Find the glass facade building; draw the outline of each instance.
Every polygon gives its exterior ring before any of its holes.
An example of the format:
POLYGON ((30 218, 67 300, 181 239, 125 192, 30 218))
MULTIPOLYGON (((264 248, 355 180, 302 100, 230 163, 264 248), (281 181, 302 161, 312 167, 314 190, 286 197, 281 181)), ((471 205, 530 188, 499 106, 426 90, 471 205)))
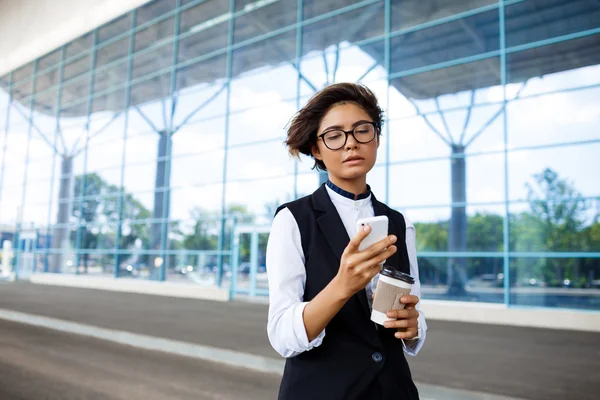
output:
POLYGON ((584 0, 363 0, 155 0, 147 3, 0 78, 0 230, 6 244, 2 262, 16 273, 47 272, 213 284, 229 287, 236 293, 266 294, 264 251, 270 221, 278 205, 313 192, 326 178, 312 167, 311 159, 291 159, 284 146, 285 128, 291 117, 316 91, 333 82, 362 82, 376 93, 386 113, 377 163, 367 179, 377 197, 409 218, 416 225, 423 298, 600 310, 600 4, 584 0))

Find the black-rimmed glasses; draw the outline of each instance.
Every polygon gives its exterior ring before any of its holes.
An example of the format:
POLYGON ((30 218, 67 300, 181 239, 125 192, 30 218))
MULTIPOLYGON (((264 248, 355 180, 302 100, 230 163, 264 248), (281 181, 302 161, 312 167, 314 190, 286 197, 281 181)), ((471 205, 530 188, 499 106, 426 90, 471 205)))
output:
POLYGON ((362 144, 366 144, 374 140, 377 132, 377 125, 373 122, 364 122, 349 131, 345 131, 340 129, 330 130, 325 132, 318 136, 324 143, 327 148, 331 150, 336 150, 340 149, 346 145, 348 137, 348 135, 352 135, 357 142, 362 144))

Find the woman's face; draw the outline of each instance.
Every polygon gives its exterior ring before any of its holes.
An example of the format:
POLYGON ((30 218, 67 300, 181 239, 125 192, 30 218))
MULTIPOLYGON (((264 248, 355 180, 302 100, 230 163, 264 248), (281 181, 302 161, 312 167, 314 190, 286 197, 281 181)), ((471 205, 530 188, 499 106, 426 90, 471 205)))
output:
MULTIPOLYGON (((368 143, 359 143, 352 135, 348 135, 345 145, 337 150, 332 150, 326 146, 324 141, 325 137, 318 138, 312 152, 315 158, 323 161, 330 175, 343 180, 351 180, 363 177, 372 169, 376 161, 377 151, 379 144, 378 131, 375 128, 375 138, 368 143)), ((335 133, 342 133, 338 130, 349 131, 357 127, 361 128, 354 131, 361 142, 369 140, 369 128, 374 129, 367 124, 373 121, 361 107, 354 103, 342 103, 331 108, 322 119, 317 134, 319 136, 326 132, 336 131, 335 133)), ((330 141, 328 141, 331 147, 335 148, 330 141)))

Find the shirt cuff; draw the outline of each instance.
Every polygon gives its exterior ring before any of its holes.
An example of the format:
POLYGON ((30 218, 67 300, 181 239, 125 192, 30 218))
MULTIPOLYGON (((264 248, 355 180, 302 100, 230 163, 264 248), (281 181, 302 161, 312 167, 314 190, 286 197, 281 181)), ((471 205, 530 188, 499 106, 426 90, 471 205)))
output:
POLYGON ((421 348, 423 344, 423 333, 420 324, 418 326, 418 332, 417 336, 411 339, 402 339, 404 351, 407 355, 414 356, 418 353, 421 348))
POLYGON ((299 304, 294 311, 294 332, 298 343, 302 351, 307 351, 312 349, 321 345, 323 340, 325 336, 325 328, 316 338, 309 342, 308 339, 305 326, 304 324, 303 315, 304 310, 308 302, 304 302, 299 304))

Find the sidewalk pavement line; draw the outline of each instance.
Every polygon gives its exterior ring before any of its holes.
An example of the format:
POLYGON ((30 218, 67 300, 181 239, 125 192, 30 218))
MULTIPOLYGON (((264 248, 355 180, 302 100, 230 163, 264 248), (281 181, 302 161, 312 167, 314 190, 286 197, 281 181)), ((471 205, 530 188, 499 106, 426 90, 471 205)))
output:
POLYGON ((281 375, 283 371, 284 361, 273 358, 256 355, 208 346, 138 334, 122 331, 114 330, 47 317, 23 313, 0 308, 0 318, 7 320, 69 333, 86 336, 144 349, 164 352, 221 363, 237 367, 242 367, 269 373, 275 373, 281 375))
MULTIPOLYGON (((107 329, 92 325, 84 324, 48 317, 14 311, 0 308, 0 319, 73 334, 80 335, 148 350, 162 352, 224 364, 235 367, 282 375, 284 364, 283 360, 225 349, 179 341, 123 331, 107 329)), ((416 382, 419 391, 423 400, 525 400, 517 398, 487 393, 456 389, 416 382)))

